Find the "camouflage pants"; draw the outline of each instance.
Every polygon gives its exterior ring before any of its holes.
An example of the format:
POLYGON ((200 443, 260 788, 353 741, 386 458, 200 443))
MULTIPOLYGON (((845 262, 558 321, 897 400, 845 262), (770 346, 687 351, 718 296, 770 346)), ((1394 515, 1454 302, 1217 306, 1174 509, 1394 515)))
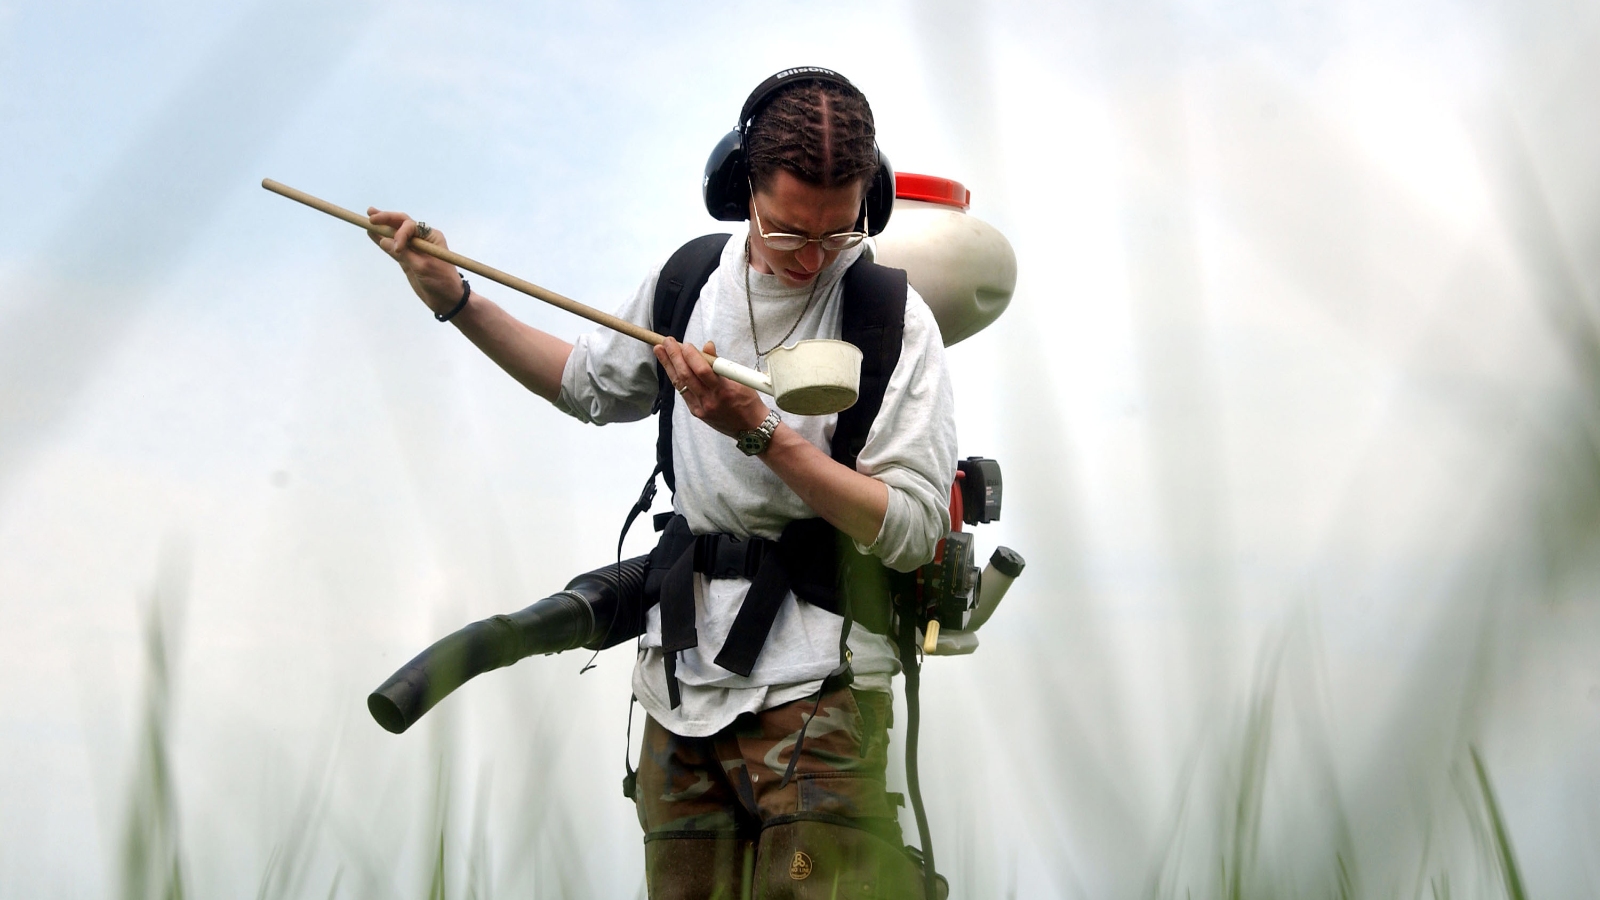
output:
POLYGON ((646 844, 647 883, 652 900, 682 897, 917 897, 909 892, 896 810, 884 783, 893 703, 889 694, 844 688, 822 696, 803 699, 739 718, 715 735, 698 739, 673 734, 649 718, 645 724, 635 801, 646 844), (802 726, 809 720, 792 782, 780 785, 802 726))

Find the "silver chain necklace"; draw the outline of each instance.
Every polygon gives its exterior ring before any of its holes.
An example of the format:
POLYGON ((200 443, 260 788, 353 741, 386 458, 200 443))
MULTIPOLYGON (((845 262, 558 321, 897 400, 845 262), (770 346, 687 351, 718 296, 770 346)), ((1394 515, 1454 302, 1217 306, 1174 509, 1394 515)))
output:
POLYGON ((753 308, 753 302, 750 285, 750 262, 751 246, 747 237, 745 251, 744 285, 746 290, 747 308, 749 315, 753 347, 759 360, 782 345, 793 334, 813 303, 821 277, 820 270, 814 277, 813 284, 805 306, 788 331, 776 344, 764 351, 759 348, 756 332, 756 323, 753 308))

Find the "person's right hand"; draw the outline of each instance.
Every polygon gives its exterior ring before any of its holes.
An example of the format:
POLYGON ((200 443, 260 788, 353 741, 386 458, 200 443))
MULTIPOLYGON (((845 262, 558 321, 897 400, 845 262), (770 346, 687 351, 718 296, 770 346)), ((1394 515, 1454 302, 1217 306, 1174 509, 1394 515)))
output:
POLYGON ((394 238, 384 238, 369 232, 369 238, 399 263, 413 289, 428 307, 437 314, 447 313, 460 302, 462 293, 462 277, 453 265, 418 251, 411 246, 412 242, 425 240, 440 247, 447 247, 444 236, 437 228, 433 229, 426 239, 416 235, 416 222, 403 212, 382 211, 369 206, 368 217, 375 224, 393 227, 395 232, 394 238))

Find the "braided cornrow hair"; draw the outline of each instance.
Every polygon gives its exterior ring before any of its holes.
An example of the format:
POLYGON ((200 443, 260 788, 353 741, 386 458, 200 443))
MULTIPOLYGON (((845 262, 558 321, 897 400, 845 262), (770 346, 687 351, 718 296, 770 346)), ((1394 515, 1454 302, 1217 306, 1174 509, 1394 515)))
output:
POLYGON ((853 88, 830 81, 806 79, 784 86, 756 113, 745 134, 745 147, 751 180, 757 188, 766 187, 779 168, 787 169, 802 181, 827 188, 869 180, 879 167, 873 116, 865 96, 853 88))

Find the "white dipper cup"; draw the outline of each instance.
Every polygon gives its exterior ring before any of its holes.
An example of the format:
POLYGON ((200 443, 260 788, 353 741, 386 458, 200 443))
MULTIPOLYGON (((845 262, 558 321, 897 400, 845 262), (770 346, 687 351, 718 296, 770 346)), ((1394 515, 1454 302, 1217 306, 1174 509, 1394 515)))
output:
POLYGON ((802 341, 773 350, 767 357, 768 374, 764 376, 746 368, 719 358, 713 362, 713 372, 774 396, 781 410, 800 415, 823 415, 839 412, 854 405, 858 397, 860 372, 863 357, 860 349, 845 341, 820 339, 802 341), (747 372, 761 383, 753 383, 745 377, 747 372))

